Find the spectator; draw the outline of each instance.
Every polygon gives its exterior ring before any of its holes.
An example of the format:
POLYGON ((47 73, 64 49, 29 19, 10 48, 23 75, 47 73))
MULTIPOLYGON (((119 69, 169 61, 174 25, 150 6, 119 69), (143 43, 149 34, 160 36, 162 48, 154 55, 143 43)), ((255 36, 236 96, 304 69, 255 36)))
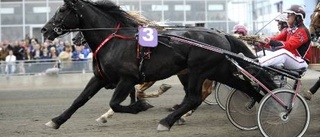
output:
POLYGON ((5 71, 7 75, 7 78, 9 78, 9 75, 14 73, 16 68, 15 69, 16 61, 16 56, 14 56, 13 51, 11 49, 7 52, 10 53, 6 56, 5 60, 6 64, 5 71))
POLYGON ((47 51, 50 49, 49 44, 48 42, 44 42, 42 45, 42 49, 41 47, 42 50, 47 49, 47 51))
POLYGON ((61 64, 62 64, 61 68, 65 70, 70 70, 72 65, 72 49, 70 45, 65 45, 64 50, 65 51, 62 51, 59 55, 59 59, 61 60, 61 64))
POLYGON ((81 60, 79 61, 87 60, 87 57, 89 53, 85 48, 84 50, 84 45, 79 45, 81 46, 76 46, 74 53, 73 51, 72 59, 76 61, 78 61, 81 60))
POLYGON ((6 56, 9 54, 9 50, 12 50, 12 46, 8 44, 10 43, 9 42, 5 40, 0 47, 0 59, 1 61, 5 61, 6 56))
POLYGON ((26 51, 24 56, 25 60, 33 60, 33 57, 31 53, 31 49, 30 48, 26 48, 26 51))
POLYGON ((59 54, 59 59, 63 61, 72 61, 72 50, 71 46, 67 45, 63 48, 65 49, 59 54))
POLYGON ((28 47, 29 48, 31 49, 29 50, 33 52, 34 50, 34 46, 39 43, 37 41, 36 39, 31 39, 28 47))
POLYGON ((47 48, 43 48, 42 53, 43 53, 41 57, 41 59, 51 59, 51 57, 50 56, 47 48))
POLYGON ((53 46, 56 48, 57 54, 59 54, 63 51, 64 47, 64 43, 62 41, 61 42, 59 38, 55 38, 53 42, 53 46))
POLYGON ((32 58, 36 60, 42 58, 40 57, 44 54, 43 53, 41 49, 40 44, 35 44, 34 46, 34 50, 32 52, 32 58))
POLYGON ((0 69, 1 73, 5 73, 5 69, 4 65, 1 65, 2 62, 1 61, 5 61, 6 56, 9 54, 9 50, 12 50, 12 47, 7 40, 3 40, 5 41, 0 45, 0 63, 1 68, 0 69))
POLYGON ((25 44, 25 40, 21 40, 15 50, 15 54, 13 55, 15 55, 18 62, 18 71, 20 74, 24 74, 25 72, 24 64, 23 60, 25 60, 25 47, 24 47, 26 43, 25 44))
POLYGON ((57 59, 58 58, 58 54, 56 49, 53 45, 50 49, 50 51, 49 55, 51 59, 57 59))

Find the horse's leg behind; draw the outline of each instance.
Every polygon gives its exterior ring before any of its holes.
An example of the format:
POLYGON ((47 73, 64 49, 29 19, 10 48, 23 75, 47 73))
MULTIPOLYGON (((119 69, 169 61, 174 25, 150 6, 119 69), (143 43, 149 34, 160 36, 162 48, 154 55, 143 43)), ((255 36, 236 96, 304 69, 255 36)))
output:
MULTIPOLYGON (((97 122, 102 123, 106 123, 107 121, 107 119, 112 118, 114 115, 115 113, 110 107, 107 112, 102 115, 98 118, 96 120, 97 122)), ((132 104, 136 102, 136 94, 135 94, 136 92, 134 87, 133 86, 130 90, 130 96, 129 94, 130 100, 130 104, 132 104)))
POLYGON ((186 91, 186 95, 183 101, 178 109, 174 111, 165 118, 161 120, 160 120, 159 124, 157 128, 158 131, 166 131, 170 130, 170 129, 174 123, 178 121, 182 116, 192 110, 195 110, 202 102, 202 85, 205 79, 201 76, 201 73, 189 73, 188 82, 188 88, 186 91))
POLYGON ((87 84, 86 86, 80 95, 75 99, 70 107, 57 117, 53 118, 52 120, 45 124, 47 126, 52 128, 57 129, 71 117, 76 111, 77 110, 93 97, 98 91, 106 85, 104 80, 102 79, 96 78, 98 77, 93 76, 87 84))
POLYGON ((112 108, 114 112, 126 113, 130 113, 135 114, 146 110, 150 108, 150 104, 145 103, 145 101, 139 100, 136 103, 128 105, 129 106, 122 106, 121 104, 126 98, 129 94, 131 92, 126 89, 129 89, 135 85, 135 79, 128 77, 122 77, 117 86, 110 101, 110 107, 112 108))
MULTIPOLYGON (((143 100, 144 98, 157 97, 164 93, 165 92, 172 87, 171 86, 171 85, 166 84, 162 84, 159 88, 157 92, 148 93, 144 93, 145 90, 152 86, 155 82, 144 82, 146 83, 136 85, 135 88, 131 89, 130 93, 131 103, 129 104, 132 104, 136 102, 136 97, 138 97, 138 100, 143 100)), ((96 121, 102 123, 106 123, 107 121, 107 119, 112 118, 114 114, 114 111, 110 108, 109 110, 98 118, 97 117, 96 121)), ((152 105, 147 102, 144 103, 149 104, 150 108, 153 107, 152 105)))
POLYGON ((158 97, 164 93, 169 89, 172 87, 172 86, 168 84, 164 84, 160 85, 159 89, 156 92, 146 93, 144 91, 151 87, 155 82, 156 81, 152 81, 150 82, 144 82, 143 84, 139 84, 135 86, 136 90, 137 90, 136 94, 137 94, 138 99, 149 98, 153 98, 158 97))
MULTIPOLYGON (((213 81, 207 79, 203 82, 202 87, 202 101, 204 101, 212 92, 212 87, 213 81)), ((185 123, 187 118, 188 117, 192 115, 195 110, 192 110, 190 111, 185 114, 179 119, 177 123, 180 124, 180 125, 185 123)))
MULTIPOLYGON (((212 90, 212 86, 213 82, 210 80, 207 79, 203 82, 202 87, 202 100, 204 100, 211 94, 212 90)), ((189 79, 188 78, 189 76, 186 71, 185 73, 181 73, 177 75, 180 81, 183 86, 185 92, 185 96, 182 102, 188 97, 188 93, 187 91, 188 85, 188 81, 189 79)), ((169 111, 173 111, 179 108, 180 106, 180 104, 178 104, 174 105, 171 109, 170 107, 169 111)))
POLYGON ((203 102, 212 92, 212 89, 213 81, 207 79, 203 82, 202 89, 202 98, 203 102))
POLYGON ((183 86, 184 92, 185 90, 185 95, 181 103, 180 104, 175 104, 174 106, 168 109, 168 111, 174 111, 180 107, 181 106, 179 105, 183 103, 188 96, 188 91, 187 93, 188 87, 188 80, 189 76, 187 72, 183 73, 181 73, 177 74, 177 76, 179 80, 183 86))

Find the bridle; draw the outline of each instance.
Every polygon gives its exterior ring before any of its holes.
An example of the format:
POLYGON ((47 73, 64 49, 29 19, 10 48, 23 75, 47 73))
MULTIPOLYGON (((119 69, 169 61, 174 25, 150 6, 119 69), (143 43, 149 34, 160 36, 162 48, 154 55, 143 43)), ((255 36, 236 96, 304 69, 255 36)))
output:
MULTIPOLYGON (((58 25, 53 22, 52 24, 53 26, 53 31, 59 35, 60 35, 64 32, 70 32, 68 31, 64 31, 66 27, 63 23, 65 20, 69 15, 69 13, 70 15, 72 11, 70 10, 66 11, 69 12, 62 17, 58 19, 59 24, 58 25)), ((56 12, 60 12, 61 8, 61 6, 58 11, 56 12)), ((76 16, 78 16, 77 13, 76 16)))
MULTIPOLYGON (((71 33, 69 32, 85 31, 97 31, 102 30, 100 31, 107 30, 112 30, 112 31, 116 29, 117 28, 94 28, 82 29, 76 28, 78 29, 67 29, 66 30, 67 26, 63 24, 63 23, 67 17, 68 17, 70 13, 71 15, 72 10, 68 10, 68 13, 63 15, 65 16, 63 17, 57 21, 61 24, 58 25, 54 23, 52 23, 53 29, 53 31, 59 35, 60 35, 64 32, 71 33)), ((124 29, 129 30, 137 30, 135 31, 139 30, 137 28, 127 27, 120 27, 122 28, 118 28, 118 30, 124 29)), ((75 15, 79 18, 83 17, 82 16, 81 14, 75 13, 75 15)), ((74 8, 75 11, 78 9, 74 8)), ((59 12, 59 11, 60 10, 56 11, 59 12)), ((74 6, 73 4, 72 6, 74 6)))

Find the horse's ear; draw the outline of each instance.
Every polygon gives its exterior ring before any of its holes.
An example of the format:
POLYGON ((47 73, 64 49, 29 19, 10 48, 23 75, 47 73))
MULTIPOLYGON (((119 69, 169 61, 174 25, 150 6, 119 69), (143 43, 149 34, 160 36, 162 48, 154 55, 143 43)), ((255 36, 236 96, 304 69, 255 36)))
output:
POLYGON ((73 5, 79 0, 64 0, 65 4, 68 5, 73 5))

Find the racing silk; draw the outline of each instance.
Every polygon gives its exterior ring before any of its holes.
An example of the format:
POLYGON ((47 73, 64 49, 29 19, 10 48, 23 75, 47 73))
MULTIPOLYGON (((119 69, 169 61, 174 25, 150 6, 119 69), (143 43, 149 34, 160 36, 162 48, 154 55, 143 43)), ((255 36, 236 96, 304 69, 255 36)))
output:
POLYGON ((297 28, 287 28, 278 35, 271 38, 271 40, 281 41, 281 46, 276 48, 283 48, 289 51, 295 55, 295 56, 299 56, 303 59, 308 63, 311 61, 311 45, 312 47, 311 41, 311 37, 309 32, 303 23, 297 28))

